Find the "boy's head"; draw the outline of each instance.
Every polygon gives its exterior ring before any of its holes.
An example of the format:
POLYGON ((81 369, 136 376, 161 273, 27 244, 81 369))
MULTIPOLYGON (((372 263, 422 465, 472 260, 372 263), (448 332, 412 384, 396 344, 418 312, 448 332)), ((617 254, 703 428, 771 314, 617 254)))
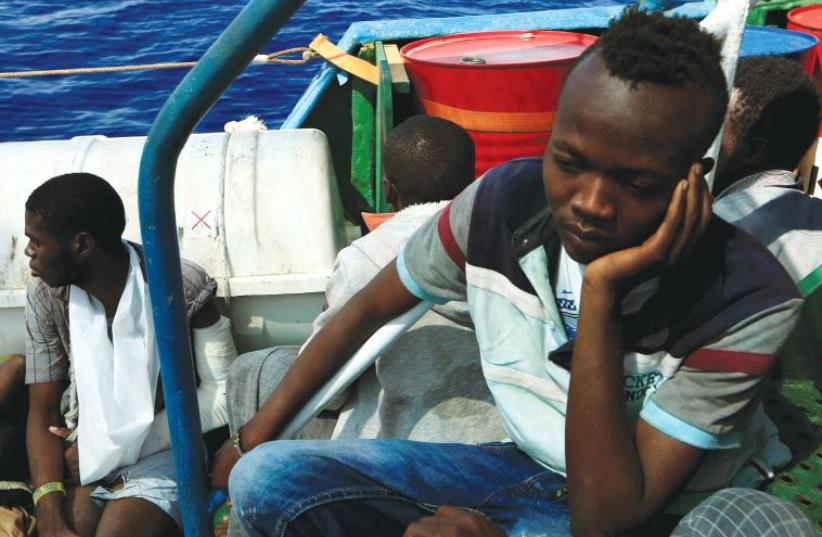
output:
POLYGON ((30 265, 33 275, 39 277, 50 287, 81 283, 85 273, 85 267, 92 256, 100 254, 114 256, 122 252, 121 237, 125 227, 125 213, 122 200, 110 184, 98 176, 87 173, 72 173, 55 177, 42 184, 31 193, 25 205, 25 232, 29 240, 25 253, 31 258, 30 265))
POLYGON ((474 180, 474 163, 475 157, 473 141, 464 129, 453 122, 432 116, 418 115, 410 118, 398 125, 389 135, 384 148, 384 170, 387 200, 398 209, 414 204, 452 199, 474 180))
POLYGON ((778 56, 742 58, 738 65, 719 156, 714 191, 718 193, 745 176, 771 169, 794 170, 802 158, 817 136, 820 114, 819 100, 815 87, 799 64, 778 56))
MULTIPOLYGON (((570 256, 578 262, 587 263, 605 254, 639 244, 654 232, 663 219, 674 188, 680 179, 687 177, 690 166, 701 160, 716 134, 724 117, 728 99, 724 76, 720 66, 720 45, 713 37, 701 30, 695 21, 628 9, 584 55, 566 80, 560 100, 552 136, 545 153, 543 175, 548 201, 562 242, 570 256)), ((706 173, 712 163, 704 161, 706 173)))

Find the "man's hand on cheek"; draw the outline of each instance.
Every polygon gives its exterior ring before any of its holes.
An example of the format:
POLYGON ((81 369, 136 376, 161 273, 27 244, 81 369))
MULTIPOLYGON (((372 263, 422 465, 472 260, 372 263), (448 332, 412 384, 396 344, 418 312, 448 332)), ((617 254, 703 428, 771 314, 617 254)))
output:
POLYGON ((599 290, 619 293, 639 277, 663 266, 676 264, 685 258, 704 232, 712 216, 712 200, 708 186, 704 180, 702 163, 694 163, 690 168, 688 178, 680 181, 675 188, 664 219, 656 231, 640 245, 608 254, 591 262, 585 273, 585 281, 588 286, 599 290))
POLYGON ((403 537, 505 537, 505 533, 489 519, 482 514, 453 507, 443 506, 432 516, 424 518, 409 525, 405 532, 403 537))

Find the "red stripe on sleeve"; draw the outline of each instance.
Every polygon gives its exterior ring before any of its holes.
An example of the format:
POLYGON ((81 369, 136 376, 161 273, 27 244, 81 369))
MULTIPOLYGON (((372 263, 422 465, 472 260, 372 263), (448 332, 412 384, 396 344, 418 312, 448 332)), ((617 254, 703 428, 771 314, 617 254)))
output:
POLYGON ((439 238, 447 254, 451 259, 461 270, 465 270, 466 259, 464 254, 457 243, 452 231, 450 221, 450 210, 452 205, 450 202, 440 214, 437 225, 439 238))
POLYGON ((690 354, 683 362, 683 366, 709 371, 720 372, 736 372, 754 375, 766 375, 776 360, 775 354, 766 354, 702 348, 690 354))

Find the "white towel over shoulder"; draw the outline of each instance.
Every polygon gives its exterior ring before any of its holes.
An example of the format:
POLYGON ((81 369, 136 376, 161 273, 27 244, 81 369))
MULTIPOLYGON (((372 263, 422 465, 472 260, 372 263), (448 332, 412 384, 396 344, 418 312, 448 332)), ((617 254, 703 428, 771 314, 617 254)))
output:
POLYGON ((76 286, 71 287, 69 302, 69 325, 72 358, 76 374, 79 413, 78 440, 81 483, 85 485, 101 479, 118 468, 135 463, 138 459, 142 444, 154 419, 154 406, 159 368, 150 299, 135 250, 129 244, 130 270, 112 325, 112 340, 108 338, 106 313, 101 302, 76 286))

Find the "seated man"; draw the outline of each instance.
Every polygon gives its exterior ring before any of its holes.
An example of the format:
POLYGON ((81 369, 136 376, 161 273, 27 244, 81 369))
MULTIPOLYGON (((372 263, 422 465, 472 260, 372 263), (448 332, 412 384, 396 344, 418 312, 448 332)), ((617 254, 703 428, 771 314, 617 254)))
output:
MULTIPOLYGON (((505 437, 478 361, 479 351, 464 302, 437 307, 422 318, 388 350, 354 387, 352 395, 341 412, 331 438, 405 438, 427 441, 476 443, 501 439, 505 437)), ((458 125, 437 117, 421 115, 410 118, 396 127, 389 135, 384 148, 384 189, 387 201, 400 212, 339 253, 326 289, 327 308, 314 322, 314 334, 327 324, 350 299, 394 259, 412 234, 425 222, 474 180, 474 145, 469 135, 458 125)))
POLYGON ((550 142, 542 159, 522 159, 492 169, 416 232, 398 256, 314 337, 260 411, 241 431, 240 443, 248 452, 231 472, 229 491, 243 526, 250 535, 453 535, 464 523, 479 535, 615 535, 643 524, 664 510, 681 513, 693 506, 691 495, 732 484, 740 467, 758 451, 759 420, 754 412, 761 385, 802 302, 788 274, 759 243, 711 214, 711 200, 702 175, 713 163, 703 157, 724 119, 728 98, 716 40, 692 21, 628 9, 583 56, 564 82, 550 142), (422 301, 467 300, 480 348, 483 371, 512 442, 486 445, 436 444, 400 440, 270 441, 303 403, 377 327, 422 301))
POLYGON ((819 98, 813 83, 797 63, 777 56, 744 58, 740 60, 729 105, 714 187, 715 196, 714 213, 747 231, 773 253, 798 284, 822 263, 822 200, 803 193, 796 171, 801 159, 816 139, 820 117, 819 98))
MULTIPOLYGON (((19 355, 0 356, 0 489, 2 489, 2 482, 8 480, 21 480, 26 478, 25 445, 25 412, 26 408, 24 385, 25 361, 23 356, 19 355)), ((0 492, 0 505, 4 505, 2 492, 0 492)))
MULTIPOLYGON (((822 263, 822 201, 803 192, 795 170, 817 136, 820 114, 819 98, 813 83, 797 63, 778 56, 740 58, 726 118, 714 189, 717 195, 713 208, 717 215, 745 230, 771 251, 798 285, 822 263)), ((761 492, 742 489, 729 489, 718 492, 683 519, 674 534, 678 536, 723 536, 732 533, 748 536, 772 535, 801 536, 815 535, 810 523, 796 507, 761 492)), ((800 321, 809 329, 797 331, 791 343, 797 347, 804 366, 819 368, 818 352, 821 336, 819 322, 804 316, 800 321)), ((769 462, 780 466, 788 462, 788 452, 776 449, 765 451, 775 458, 769 462)), ((744 471, 757 475, 758 465, 749 465, 744 471)))
POLYGON ((27 484, 28 477, 26 456, 25 429, 27 410, 27 394, 24 384, 25 360, 22 355, 0 356, 0 534, 6 535, 5 531, 12 536, 23 535, 30 524, 29 511, 31 507, 31 496, 27 484))
MULTIPOLYGON (((26 202, 25 229, 29 242, 26 248, 33 277, 27 291, 26 379, 30 392, 27 440, 39 535, 77 535, 84 536, 169 535, 180 524, 167 421, 163 401, 150 300, 144 274, 142 247, 122 240, 126 217, 120 197, 106 181, 89 173, 73 173, 52 178, 34 190, 26 202)), ((202 426, 206 431, 226 424, 224 386, 226 371, 235 353, 227 319, 220 317, 213 302, 216 284, 199 266, 183 260, 182 275, 199 381, 198 396, 202 426)))
POLYGON ((821 111, 815 86, 798 64, 779 57, 754 57, 740 61, 727 117, 714 190, 716 197, 713 210, 720 217, 746 231, 766 247, 783 265, 808 301, 796 331, 786 346, 786 356, 815 357, 804 361, 803 368, 815 367, 815 376, 822 375, 822 362, 816 358, 822 342, 822 289, 819 285, 822 262, 822 200, 805 194, 795 171, 801 159, 817 137, 821 111))
MULTIPOLYGON (((479 350, 463 303, 452 303, 435 309, 424 316, 377 361, 353 386, 330 436, 334 438, 409 438, 417 440, 477 442, 503 439, 505 434, 494 409, 491 395, 484 382, 478 358, 479 350)), ((326 288, 327 307, 314 321, 314 334, 339 312, 343 305, 388 264, 417 229, 473 180, 474 160, 474 143, 463 129, 450 121, 430 116, 414 116, 397 126, 389 135, 384 148, 385 173, 383 183, 387 199, 399 212, 370 232, 339 252, 326 288)), ((242 355, 229 373, 229 412, 234 432, 258 410, 258 385, 263 400, 278 383, 296 357, 296 351, 282 348, 242 355)), ((318 433, 319 422, 305 430, 305 436, 318 433)))

